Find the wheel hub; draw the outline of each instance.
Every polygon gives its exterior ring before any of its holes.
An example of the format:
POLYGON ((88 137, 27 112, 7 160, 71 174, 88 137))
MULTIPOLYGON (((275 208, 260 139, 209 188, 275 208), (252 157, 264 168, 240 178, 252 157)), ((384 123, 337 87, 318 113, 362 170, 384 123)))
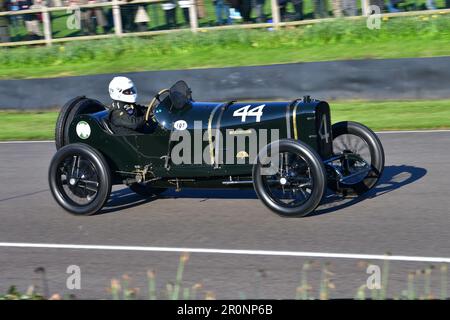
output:
POLYGON ((88 201, 92 200, 97 191, 98 184, 95 171, 90 162, 84 159, 78 160, 79 159, 72 160, 71 158, 71 163, 67 166, 68 168, 66 171, 67 185, 73 195, 77 196, 77 197, 86 199, 88 201))

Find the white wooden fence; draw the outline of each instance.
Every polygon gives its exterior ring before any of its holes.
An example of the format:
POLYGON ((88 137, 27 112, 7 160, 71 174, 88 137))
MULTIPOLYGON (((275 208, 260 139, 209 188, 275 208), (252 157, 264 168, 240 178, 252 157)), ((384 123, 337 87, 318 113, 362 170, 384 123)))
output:
MULTIPOLYGON (((114 33, 84 36, 78 36, 59 38, 53 38, 52 35, 50 12, 74 10, 75 6, 66 6, 48 7, 44 5, 36 8, 24 10, 14 11, 0 12, 0 17, 5 16, 9 16, 41 13, 43 29, 44 39, 40 40, 18 41, 0 43, 0 47, 10 46, 31 45, 45 44, 50 45, 56 43, 83 40, 90 40, 116 37, 147 36, 177 32, 187 29, 174 29, 138 32, 123 32, 120 7, 124 5, 135 4, 154 4, 167 2, 167 0, 134 0, 129 2, 118 0, 111 0, 113 1, 80 5, 75 8, 82 9, 111 7, 113 15, 114 33)), ((264 23, 238 24, 212 27, 199 27, 195 0, 192 0, 193 4, 189 7, 190 25, 190 31, 195 32, 200 30, 231 29, 271 28, 278 29, 282 27, 312 24, 332 20, 333 18, 281 22, 278 4, 278 0, 271 0, 272 23, 264 23)), ((450 9, 440 9, 436 10, 414 11, 381 14, 381 17, 415 16, 420 15, 430 15, 442 13, 450 13, 450 9)), ((343 18, 346 19, 362 19, 369 15, 369 0, 360 0, 363 15, 343 18)))

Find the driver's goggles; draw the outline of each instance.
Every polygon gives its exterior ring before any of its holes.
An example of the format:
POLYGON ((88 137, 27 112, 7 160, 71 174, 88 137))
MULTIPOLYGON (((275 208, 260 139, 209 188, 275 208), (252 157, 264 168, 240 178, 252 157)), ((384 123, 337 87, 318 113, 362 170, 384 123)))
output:
POLYGON ((122 93, 126 95, 131 95, 136 93, 136 92, 135 88, 131 88, 124 90, 122 93))

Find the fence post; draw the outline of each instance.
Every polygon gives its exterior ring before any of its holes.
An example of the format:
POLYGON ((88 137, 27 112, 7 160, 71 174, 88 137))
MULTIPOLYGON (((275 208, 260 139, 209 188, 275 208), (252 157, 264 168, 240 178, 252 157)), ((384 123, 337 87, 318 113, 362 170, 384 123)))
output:
POLYGON ((271 0, 271 7, 272 15, 273 25, 275 29, 279 29, 280 17, 280 13, 278 4, 278 0, 271 0))
POLYGON ((51 23, 50 14, 48 11, 47 6, 43 6, 42 9, 42 16, 43 26, 44 40, 45 38, 46 45, 51 46, 52 44, 52 38, 51 23))
POLYGON ((362 14, 363 16, 367 16, 372 12, 369 12, 370 1, 368 0, 361 0, 361 4, 362 14))
POLYGON ((197 9, 196 0, 191 0, 191 3, 189 7, 189 13, 190 27, 192 32, 196 33, 198 28, 198 22, 197 9))
POLYGON ((115 34, 120 37, 122 34, 122 27, 121 12, 120 7, 118 3, 120 1, 116 0, 113 0, 112 10, 113 14, 113 18, 115 34))

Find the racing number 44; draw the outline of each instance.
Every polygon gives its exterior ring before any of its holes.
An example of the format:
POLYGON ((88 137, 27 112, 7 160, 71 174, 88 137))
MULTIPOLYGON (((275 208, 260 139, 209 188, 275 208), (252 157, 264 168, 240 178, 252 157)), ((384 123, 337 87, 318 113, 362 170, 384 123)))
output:
POLYGON ((256 117, 256 122, 260 122, 263 114, 263 109, 265 106, 265 104, 257 106, 251 109, 250 110, 251 105, 248 105, 238 109, 234 111, 233 116, 236 117, 241 117, 241 122, 246 122, 246 118, 252 116, 256 117))

